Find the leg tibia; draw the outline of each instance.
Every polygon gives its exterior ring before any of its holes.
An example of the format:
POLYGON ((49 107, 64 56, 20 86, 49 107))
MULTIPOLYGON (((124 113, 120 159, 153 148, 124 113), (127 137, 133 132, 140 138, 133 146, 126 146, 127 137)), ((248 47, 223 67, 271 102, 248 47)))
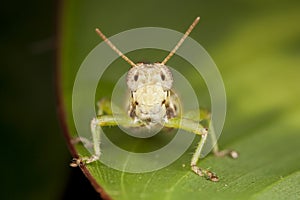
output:
POLYGON ((208 170, 202 169, 201 168, 197 166, 197 164, 200 158, 203 147, 207 139, 207 137, 208 133, 206 129, 202 130, 203 133, 201 137, 202 137, 193 155, 191 162, 191 167, 192 171, 196 173, 197 175, 202 176, 203 176, 209 180, 213 181, 215 182, 219 180, 219 179, 216 174, 208 170))

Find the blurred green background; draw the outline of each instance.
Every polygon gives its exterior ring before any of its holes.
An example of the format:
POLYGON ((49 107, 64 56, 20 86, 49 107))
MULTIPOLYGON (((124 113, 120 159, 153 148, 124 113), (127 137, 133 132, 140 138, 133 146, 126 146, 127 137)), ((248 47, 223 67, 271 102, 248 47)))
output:
MULTIPOLYGON (((243 151, 245 146, 244 158, 234 163, 240 167, 240 177, 248 177, 249 182, 240 181, 245 191, 252 195, 258 191, 251 184, 262 175, 269 174, 273 179, 299 172, 300 120, 300 90, 299 86, 300 78, 300 2, 296 0, 284 1, 239 1, 235 0, 221 1, 116 1, 69 1, 63 3, 48 1, 33 1, 5 2, 1 9, 1 77, 0 81, 2 106, 1 111, 1 151, 3 156, 1 168, 1 192, 3 199, 68 199, 73 194, 85 196, 89 194, 96 198, 96 196, 78 170, 69 168, 68 164, 71 157, 68 151, 59 126, 55 93, 55 79, 56 53, 59 46, 63 47, 63 58, 61 63, 65 71, 72 69, 72 73, 64 75, 64 91, 71 91, 74 74, 87 54, 101 41, 94 33, 94 27, 101 27, 108 37, 128 29, 150 26, 168 28, 183 32, 196 16, 201 16, 201 22, 190 36, 197 41, 208 51, 216 63, 223 77, 227 94, 228 110, 224 131, 219 143, 224 146, 233 146, 243 151), (261 170, 257 175, 255 160, 261 170), (63 40, 57 45, 57 36, 63 40), (265 153, 268 159, 260 161, 265 153), (249 159, 251 163, 247 163, 244 159, 249 159), (59 26, 61 32, 56 31, 59 26), (253 147, 253 153, 249 151, 253 147)), ((260 198, 271 198, 270 194, 260 193, 260 198)), ((70 99, 66 93, 66 103, 70 99)), ((240 184, 233 182, 233 187, 240 184)), ((174 63, 181 61, 174 59, 174 63)))

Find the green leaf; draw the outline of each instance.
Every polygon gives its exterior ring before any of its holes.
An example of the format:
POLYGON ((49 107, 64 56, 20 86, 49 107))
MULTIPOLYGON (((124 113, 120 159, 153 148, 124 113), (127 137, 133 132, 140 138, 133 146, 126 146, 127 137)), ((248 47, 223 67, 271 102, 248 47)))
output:
MULTIPOLYGON (((206 46, 217 64, 225 82, 228 103, 226 123, 219 141, 221 148, 232 148, 240 152, 240 158, 233 160, 229 158, 219 158, 209 155, 199 162, 199 166, 211 169, 220 176, 220 182, 214 183, 196 176, 189 168, 190 159, 196 143, 189 148, 185 154, 169 166, 157 171, 137 174, 118 171, 110 168, 98 162, 87 165, 88 177, 94 179, 97 185, 101 187, 111 199, 226 199, 300 199, 299 169, 300 125, 300 89, 299 85, 300 63, 300 48, 299 3, 283 4, 262 4, 258 2, 253 2, 246 7, 240 5, 240 9, 233 8, 236 1, 220 3, 218 8, 206 3, 198 4, 172 3, 172 10, 183 10, 179 13, 170 13, 171 17, 160 13, 151 15, 151 9, 163 8, 170 5, 165 2, 157 1, 146 2, 142 5, 137 1, 115 4, 95 1, 91 2, 82 1, 75 3, 66 1, 63 11, 61 29, 61 77, 62 95, 66 113, 66 120, 71 137, 75 137, 76 133, 72 116, 72 89, 77 70, 87 54, 101 41, 94 32, 94 27, 100 27, 108 37, 130 28, 146 26, 160 26, 174 29, 183 32, 192 20, 200 14, 202 19, 199 26, 190 36, 206 46), (229 17, 224 22, 223 10, 229 17)), ((110 94, 113 87, 115 73, 124 73, 128 68, 125 62, 119 59, 111 65, 118 66, 116 71, 108 69, 103 80, 106 87, 97 92, 97 98, 104 97, 110 94)), ((128 53, 134 58, 140 56, 141 60, 146 59, 157 61, 164 56, 160 51, 146 51, 128 53)), ((141 151, 151 147, 153 143, 142 141, 133 146, 126 138, 121 138, 122 147, 128 150, 141 151)), ((205 88, 203 81, 195 78, 189 67, 185 67, 185 73, 198 88, 205 88)), ((203 99, 203 106, 209 106, 209 94, 205 92, 197 96, 203 99)), ((178 56, 168 63, 175 66, 184 63, 178 56)), ((81 145, 76 145, 76 151, 82 155, 86 155, 86 151, 81 145)), ((113 135, 118 133, 117 129, 110 129, 113 135)), ((118 134, 113 139, 118 142, 118 134)))

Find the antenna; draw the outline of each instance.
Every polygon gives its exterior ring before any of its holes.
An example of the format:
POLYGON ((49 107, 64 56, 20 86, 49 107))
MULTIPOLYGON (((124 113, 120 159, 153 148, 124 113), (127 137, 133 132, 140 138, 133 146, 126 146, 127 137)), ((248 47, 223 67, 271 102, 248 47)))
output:
POLYGON ((97 27, 96 30, 95 30, 98 35, 103 39, 103 41, 107 43, 109 47, 113 50, 120 56, 128 63, 133 67, 134 67, 137 65, 127 57, 118 49, 117 48, 114 44, 113 45, 109 39, 108 41, 108 39, 97 27))
POLYGON ((164 65, 167 63, 167 62, 174 54, 182 44, 184 41, 194 28, 196 26, 200 19, 200 17, 197 17, 194 21, 190 26, 183 36, 176 45, 166 58, 160 63, 164 65))

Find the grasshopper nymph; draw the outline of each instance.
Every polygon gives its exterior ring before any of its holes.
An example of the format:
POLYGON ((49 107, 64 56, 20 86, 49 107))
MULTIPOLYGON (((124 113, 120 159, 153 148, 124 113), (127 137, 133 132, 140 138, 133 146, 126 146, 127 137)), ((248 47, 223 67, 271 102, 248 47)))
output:
MULTIPOLYGON (((150 129, 158 125, 161 125, 168 128, 175 128, 189 131, 201 136, 201 139, 193 155, 190 165, 193 172, 200 176, 203 176, 212 181, 218 181, 219 179, 216 174, 208 170, 203 169, 197 166, 201 152, 208 136, 208 130, 204 126, 192 119, 184 119, 184 120, 179 127, 178 119, 180 119, 181 112, 178 98, 172 89, 173 83, 173 77, 169 67, 165 65, 174 54, 188 36, 199 21, 201 17, 197 17, 167 57, 161 62, 149 64, 139 63, 136 64, 123 54, 117 47, 112 44, 100 30, 96 29, 97 34, 120 56, 128 63, 131 65, 131 69, 128 71, 126 80, 130 93, 128 109, 128 117, 125 117, 122 123, 123 126, 134 127, 144 126, 150 129), (193 130, 189 129, 189 125, 197 123, 197 130, 193 130)), ((74 159, 70 166, 76 166, 93 162, 99 159, 100 155, 100 126, 118 126, 109 107, 107 100, 103 100, 98 103, 99 111, 99 116, 91 121, 91 129, 93 140, 94 154, 90 157, 85 157, 74 159)), ((233 158, 237 158, 238 156, 237 152, 230 150, 219 151, 217 144, 213 148, 214 155, 222 157, 227 155, 233 158)), ((210 114, 205 111, 203 120, 210 121, 210 114)), ((209 134, 216 144, 216 138, 213 131, 209 134)), ((87 142, 84 138, 75 141, 87 142)))

